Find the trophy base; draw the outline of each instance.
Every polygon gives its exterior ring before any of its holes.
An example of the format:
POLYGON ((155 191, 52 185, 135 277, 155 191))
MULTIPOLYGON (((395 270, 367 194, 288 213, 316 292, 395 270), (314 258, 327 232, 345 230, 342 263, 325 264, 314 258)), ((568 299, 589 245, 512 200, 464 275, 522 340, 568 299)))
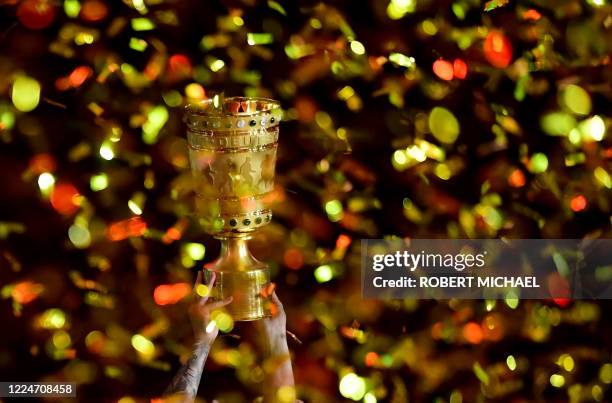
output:
POLYGON ((222 243, 221 253, 219 258, 210 265, 204 273, 207 282, 210 281, 211 272, 216 273, 216 279, 211 296, 215 300, 222 300, 231 296, 233 300, 225 308, 234 321, 255 321, 270 316, 269 302, 262 292, 265 287, 270 281, 270 273, 267 265, 255 259, 248 249, 247 240, 249 235, 241 234, 240 235, 219 237, 222 243))
MULTIPOLYGON (((269 303, 267 299, 262 295, 261 290, 270 282, 270 276, 268 268, 262 268, 248 271, 219 271, 212 269, 216 276, 216 280, 212 296, 216 299, 222 300, 231 296, 233 298, 231 303, 224 308, 228 311, 234 321, 252 321, 261 319, 270 316, 269 303)), ((207 275, 210 276, 210 270, 207 275)))

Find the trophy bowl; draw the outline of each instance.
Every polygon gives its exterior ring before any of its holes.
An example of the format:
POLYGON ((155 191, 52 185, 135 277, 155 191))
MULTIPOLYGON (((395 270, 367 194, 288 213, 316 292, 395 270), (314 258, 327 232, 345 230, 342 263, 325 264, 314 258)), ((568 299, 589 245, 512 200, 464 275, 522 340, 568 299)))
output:
POLYGON ((248 248, 247 241, 253 232, 271 221, 272 214, 265 202, 266 196, 273 190, 279 129, 282 112, 279 102, 269 99, 244 97, 214 98, 187 106, 184 118, 186 124, 191 168, 193 173, 197 217, 203 229, 222 242, 220 256, 204 270, 206 280, 210 279, 211 271, 216 273, 216 282, 211 294, 212 299, 224 299, 232 295, 234 301, 226 307, 235 321, 257 320, 269 315, 268 302, 261 291, 270 280, 268 266, 254 258, 248 248))

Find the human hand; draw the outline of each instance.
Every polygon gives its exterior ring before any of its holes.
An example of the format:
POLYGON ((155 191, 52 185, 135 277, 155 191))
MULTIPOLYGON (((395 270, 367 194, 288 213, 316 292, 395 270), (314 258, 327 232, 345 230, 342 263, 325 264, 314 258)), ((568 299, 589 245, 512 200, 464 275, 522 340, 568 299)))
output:
POLYGON ((258 321, 259 328, 259 332, 262 336, 263 346, 268 353, 273 356, 281 356, 289 353, 286 335, 286 316, 283 305, 274 291, 275 285, 272 283, 269 291, 264 290, 262 293, 270 296, 270 308, 271 316, 258 321))
POLYGON ((211 343, 217 337, 219 329, 211 318, 211 314, 214 310, 219 309, 231 303, 232 296, 222 301, 208 302, 209 296, 216 279, 216 274, 211 272, 212 275, 208 284, 206 284, 208 292, 205 296, 201 296, 196 292, 197 288, 202 282, 203 275, 202 271, 198 271, 197 278, 194 287, 195 302, 189 307, 189 312, 192 325, 196 342, 206 342, 211 343))
POLYGON ((208 291, 205 296, 200 296, 196 290, 200 284, 203 276, 199 270, 194 287, 194 293, 195 299, 189 308, 189 314, 193 328, 194 334, 196 339, 192 353, 186 363, 181 367, 164 393, 166 397, 163 401, 182 402, 193 402, 196 396, 206 360, 212 346, 212 343, 218 334, 218 329, 215 323, 211 318, 211 313, 215 310, 227 305, 231 302, 231 297, 225 300, 208 303, 208 297, 216 279, 214 271, 207 286, 208 291))
POLYGON ((286 316, 283 305, 274 291, 275 285, 272 283, 262 290, 262 297, 269 297, 270 309, 271 316, 258 321, 257 325, 259 328, 260 340, 264 351, 268 356, 264 363, 264 370, 266 375, 264 381, 264 402, 276 402, 287 401, 287 392, 291 392, 294 397, 288 400, 295 400, 294 378, 287 341, 286 320, 286 316), (279 395, 281 390, 284 391, 283 397, 279 395))

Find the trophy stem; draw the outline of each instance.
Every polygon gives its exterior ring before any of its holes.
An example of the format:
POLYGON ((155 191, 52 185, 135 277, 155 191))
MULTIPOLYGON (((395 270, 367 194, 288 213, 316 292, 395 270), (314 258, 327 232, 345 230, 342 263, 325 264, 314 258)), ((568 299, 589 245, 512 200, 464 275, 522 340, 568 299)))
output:
POLYGON ((260 268, 267 268, 266 264, 259 261, 253 256, 248 248, 248 239, 250 239, 250 234, 246 233, 237 233, 239 234, 221 235, 215 237, 221 241, 221 246, 220 257, 215 263, 214 268, 223 271, 248 271, 260 268))
POLYGON ((215 289, 213 295, 218 299, 224 299, 232 295, 234 301, 226 307, 235 321, 248 321, 260 319, 269 315, 266 299, 262 296, 261 291, 270 279, 268 265, 257 260, 249 251, 248 244, 249 234, 239 234, 220 235, 216 237, 221 240, 221 252, 219 257, 208 269, 216 273, 215 289))

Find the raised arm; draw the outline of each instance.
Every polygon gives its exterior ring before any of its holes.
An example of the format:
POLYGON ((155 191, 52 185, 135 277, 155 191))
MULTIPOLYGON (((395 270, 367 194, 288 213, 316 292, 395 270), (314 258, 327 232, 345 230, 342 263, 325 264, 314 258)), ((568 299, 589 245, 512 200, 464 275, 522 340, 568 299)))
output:
MULTIPOLYGON (((213 321, 210 320, 210 315, 213 310, 223 307, 231 302, 231 298, 221 301, 212 303, 208 303, 208 296, 200 297, 195 293, 196 302, 190 306, 190 316, 194 332, 195 340, 191 355, 185 364, 181 367, 164 393, 165 397, 170 397, 169 401, 174 402, 189 403, 194 402, 202 375, 205 363, 213 343, 218 334, 218 329, 213 321)), ((215 280, 214 272, 207 289, 211 290, 215 280)), ((200 282, 203 275, 199 271, 194 290, 200 282)))
POLYGON ((275 292, 271 293, 272 310, 272 317, 261 320, 261 328, 264 350, 267 354, 266 363, 264 366, 265 373, 264 386, 264 402, 277 402, 281 401, 286 402, 288 396, 294 396, 292 400, 295 400, 295 390, 293 373, 290 354, 287 343, 286 320, 286 315, 283 306, 275 292))

